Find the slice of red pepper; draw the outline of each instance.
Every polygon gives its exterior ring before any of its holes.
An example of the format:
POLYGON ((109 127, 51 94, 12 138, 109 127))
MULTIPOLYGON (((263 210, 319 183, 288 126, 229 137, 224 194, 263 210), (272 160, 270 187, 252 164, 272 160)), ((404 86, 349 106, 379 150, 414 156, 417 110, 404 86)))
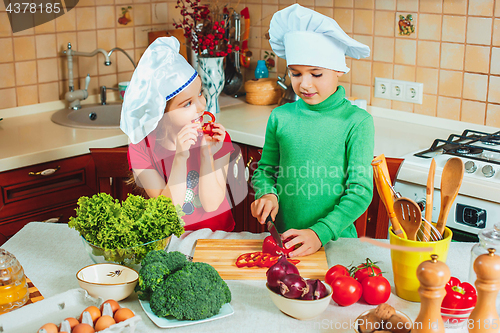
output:
MULTIPOLYGON (((236 261, 236 265, 238 268, 245 267, 259 267, 261 268, 270 267, 276 263, 281 256, 274 256, 268 253, 258 252, 253 252, 251 253, 246 253, 239 256, 236 261)), ((286 259, 290 262, 296 265, 300 262, 300 260, 292 259, 286 259)))
POLYGON ((475 306, 477 301, 477 296, 475 288, 471 284, 466 282, 461 282, 457 277, 451 277, 445 287, 446 293, 441 306, 448 309, 466 309, 471 308, 475 306))
POLYGON ((209 128, 209 124, 213 124, 211 123, 215 122, 215 116, 211 113, 207 111, 205 111, 202 116, 202 120, 205 115, 207 115, 211 117, 211 118, 212 119, 205 123, 203 123, 202 128, 197 131, 199 131, 205 133, 203 134, 208 134, 211 136, 215 135, 214 134, 211 128, 209 128))

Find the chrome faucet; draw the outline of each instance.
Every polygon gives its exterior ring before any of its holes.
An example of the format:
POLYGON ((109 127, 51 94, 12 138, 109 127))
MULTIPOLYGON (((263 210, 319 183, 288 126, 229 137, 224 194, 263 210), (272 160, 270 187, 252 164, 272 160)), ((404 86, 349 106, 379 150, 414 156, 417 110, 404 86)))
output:
POLYGON ((75 90, 74 88, 73 65, 73 56, 81 56, 92 57, 100 52, 105 56, 105 60, 104 64, 107 66, 112 65, 108 55, 104 49, 99 48, 89 53, 76 51, 72 49, 71 43, 68 43, 68 49, 63 51, 63 54, 66 54, 67 58, 68 66, 68 71, 69 91, 65 95, 65 99, 70 103, 69 106, 70 109, 77 110, 81 108, 80 100, 85 100, 88 96, 88 88, 90 81, 90 76, 88 73, 85 82, 85 89, 75 90))
MULTIPOLYGON (((101 105, 106 105, 107 96, 106 95, 107 90, 112 90, 119 91, 119 89, 114 87, 110 87, 102 86, 100 88, 100 101, 101 105)), ((115 47, 108 53, 108 57, 111 57, 112 53, 116 50, 117 50, 125 54, 126 57, 130 60, 134 67, 135 70, 136 66, 136 65, 133 60, 127 52, 121 48, 115 47)))
POLYGON ((125 55, 132 63, 134 67, 135 70, 136 66, 133 60, 128 53, 124 50, 120 48, 116 47, 114 48, 106 55, 108 55, 108 59, 112 54, 115 50, 116 50, 120 51, 125 54, 125 55))

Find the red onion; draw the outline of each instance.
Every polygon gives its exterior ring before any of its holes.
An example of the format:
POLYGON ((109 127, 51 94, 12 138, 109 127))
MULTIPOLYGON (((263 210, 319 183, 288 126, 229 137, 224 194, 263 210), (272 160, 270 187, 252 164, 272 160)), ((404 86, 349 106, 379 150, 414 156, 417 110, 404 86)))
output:
POLYGON ((301 299, 306 300, 317 300, 322 298, 328 295, 328 291, 323 283, 318 279, 309 279, 305 281, 309 287, 309 289, 308 293, 301 297, 301 299))
POLYGON ((309 287, 305 280, 301 276, 297 274, 288 274, 281 280, 277 282, 280 284, 280 293, 285 297, 295 299, 302 297, 309 292, 309 287))
POLYGON ((306 282, 309 288, 309 289, 308 293, 302 296, 301 299, 304 300, 313 300, 314 298, 314 293, 315 287, 314 285, 316 280, 311 279, 307 279, 306 282))
POLYGON ((314 299, 320 299, 327 296, 328 294, 328 290, 327 290, 325 285, 318 279, 317 279, 315 284, 314 293, 314 299))
POLYGON ((281 256, 277 263, 272 266, 268 269, 266 273, 268 284, 272 289, 280 287, 278 281, 282 279, 285 275, 290 274, 299 274, 297 267, 291 263, 287 261, 285 256, 281 256))

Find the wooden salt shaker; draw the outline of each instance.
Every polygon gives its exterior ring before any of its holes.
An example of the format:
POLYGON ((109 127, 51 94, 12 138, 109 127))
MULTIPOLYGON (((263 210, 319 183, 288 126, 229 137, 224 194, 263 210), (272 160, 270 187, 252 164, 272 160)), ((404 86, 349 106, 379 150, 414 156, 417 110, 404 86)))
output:
POLYGON ((432 254, 430 260, 424 261, 418 266, 416 274, 420 284, 418 291, 420 296, 421 302, 420 311, 414 323, 412 333, 445 333, 444 323, 441 316, 441 304, 446 293, 445 286, 450 278, 450 271, 448 267, 444 262, 438 261, 438 255, 432 254))
POLYGON ((488 248, 488 254, 483 254, 477 257, 473 267, 477 277, 475 284, 477 291, 477 303, 469 318, 468 325, 468 329, 470 333, 481 332, 500 332, 500 327, 499 316, 496 309, 496 298, 500 288, 500 257, 494 254, 496 249, 488 248))

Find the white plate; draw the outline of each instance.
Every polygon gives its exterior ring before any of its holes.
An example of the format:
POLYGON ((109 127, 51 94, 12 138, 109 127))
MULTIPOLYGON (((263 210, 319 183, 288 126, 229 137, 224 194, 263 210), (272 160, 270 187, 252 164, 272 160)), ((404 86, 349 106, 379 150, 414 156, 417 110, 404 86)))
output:
POLYGON ((200 320, 178 320, 171 316, 166 318, 162 317, 159 317, 152 312, 149 301, 139 300, 141 306, 147 315, 158 327, 163 328, 171 328, 191 325, 198 324, 215 320, 227 317, 233 314, 235 312, 229 302, 222 306, 218 314, 208 318, 200 320))

